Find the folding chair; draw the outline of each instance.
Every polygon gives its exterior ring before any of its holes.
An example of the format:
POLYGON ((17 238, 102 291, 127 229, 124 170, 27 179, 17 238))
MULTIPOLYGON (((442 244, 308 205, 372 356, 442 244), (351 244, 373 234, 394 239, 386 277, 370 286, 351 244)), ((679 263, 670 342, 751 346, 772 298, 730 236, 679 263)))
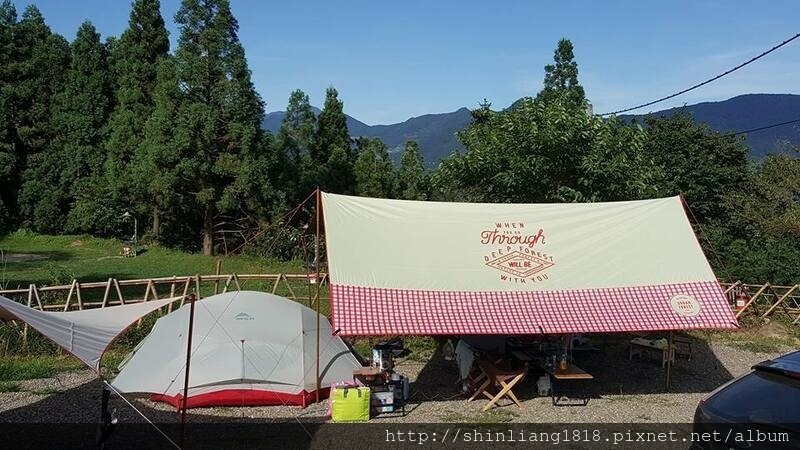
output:
POLYGON ((512 390, 516 384, 520 382, 526 375, 528 369, 524 368, 513 370, 502 370, 487 361, 479 361, 477 365, 480 370, 481 374, 476 380, 481 382, 473 394, 467 401, 471 401, 480 395, 487 397, 490 401, 481 411, 486 411, 498 402, 502 397, 507 397, 513 401, 517 406, 521 408, 521 403, 512 390), (495 393, 489 393, 490 389, 498 391, 495 393))

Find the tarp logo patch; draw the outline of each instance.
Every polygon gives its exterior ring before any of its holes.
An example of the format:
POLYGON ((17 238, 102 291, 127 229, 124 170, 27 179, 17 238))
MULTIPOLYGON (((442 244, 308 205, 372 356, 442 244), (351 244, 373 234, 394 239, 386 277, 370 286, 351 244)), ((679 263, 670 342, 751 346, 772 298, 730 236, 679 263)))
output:
POLYGON ((553 256, 534 248, 546 244, 546 237, 542 228, 529 227, 523 222, 499 222, 494 224, 493 228, 481 231, 480 243, 492 249, 484 257, 484 265, 498 270, 501 281, 513 283, 541 282, 547 280, 548 276, 544 271, 555 264, 553 256))
POLYGON ((695 297, 683 294, 674 295, 670 300, 670 305, 672 310, 679 315, 690 317, 698 315, 702 307, 695 297))
POLYGON ((241 312, 234 316, 234 320, 238 320, 251 321, 256 319, 252 316, 244 312, 241 312))

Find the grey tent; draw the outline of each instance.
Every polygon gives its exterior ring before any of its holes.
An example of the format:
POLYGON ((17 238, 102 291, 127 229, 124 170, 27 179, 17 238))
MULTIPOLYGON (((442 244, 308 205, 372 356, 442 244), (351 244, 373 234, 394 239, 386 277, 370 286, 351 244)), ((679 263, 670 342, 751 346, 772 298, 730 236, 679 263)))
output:
MULTIPOLYGON (((313 310, 283 297, 252 291, 236 291, 213 296, 196 302, 192 344, 187 407, 289 404, 306 406, 316 395, 317 317, 313 310)), ((152 331, 120 366, 120 372, 111 384, 120 391, 131 393, 150 393, 153 400, 163 401, 178 407, 182 405, 189 314, 190 308, 188 304, 157 321, 152 331)), ((328 319, 323 316, 320 322, 320 362, 321 396, 325 396, 332 383, 351 379, 353 370, 361 364, 340 337, 333 335, 328 319)))

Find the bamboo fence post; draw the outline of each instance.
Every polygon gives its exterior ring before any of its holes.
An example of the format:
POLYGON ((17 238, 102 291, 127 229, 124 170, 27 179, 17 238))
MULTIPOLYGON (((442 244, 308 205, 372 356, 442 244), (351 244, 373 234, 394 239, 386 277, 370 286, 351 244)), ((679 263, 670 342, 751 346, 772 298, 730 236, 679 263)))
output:
POLYGON ((228 275, 228 278, 227 276, 224 286, 223 284, 223 289, 222 293, 226 293, 227 292, 231 282, 233 280, 233 276, 232 275, 228 275))
MULTIPOLYGON (((222 260, 219 258, 216 259, 215 268, 215 276, 219 276, 221 272, 222 260)), ((218 294, 219 282, 219 278, 217 278, 214 283, 214 295, 218 294)))
POLYGON ((240 291, 242 290, 241 286, 239 282, 238 275, 234 273, 233 275, 232 273, 233 280, 235 283, 238 291, 240 291))
MULTIPOLYGON (((783 303, 789 296, 792 292, 798 288, 798 285, 793 286, 772 305, 761 317, 766 317, 774 311, 778 306, 783 304, 783 303)), ((788 313, 786 309, 784 304, 784 310, 788 313)))
POLYGON ((280 281, 281 277, 281 274, 279 274, 276 278, 271 291, 272 294, 275 295, 277 291, 278 285, 280 281))
POLYGON ((83 304, 81 292, 81 283, 76 281, 76 293, 78 305, 78 309, 83 311, 83 304))
POLYGON ((195 287, 196 299, 199 300, 202 298, 201 293, 200 284, 201 276, 198 274, 196 274, 195 279, 195 287))
POLYGON ((107 285, 104 294, 102 302, 101 308, 103 308, 107 305, 108 299, 109 296, 112 283, 112 278, 108 278, 107 285))
POLYGON ((154 283, 153 280, 150 280, 149 287, 152 292, 152 293, 153 300, 159 300, 158 294, 157 293, 155 281, 154 283))
POLYGON ((735 314, 735 316, 737 319, 752 305, 755 310, 755 301, 771 284, 767 283, 761 287, 756 293, 756 294, 751 297, 742 309, 735 314))
POLYGON ((33 293, 37 303, 37 305, 40 311, 44 311, 44 308, 41 301, 39 293, 39 288, 34 284, 31 285, 33 292, 33 293))
POLYGON ((77 281, 74 278, 67 296, 65 304, 63 310, 64 312, 68 311, 75 288, 75 285, 77 281))
POLYGON ((181 307, 183 306, 189 291, 190 284, 191 278, 187 276, 185 282, 184 288, 180 305, 181 307))
POLYGON ((121 289, 120 285, 117 279, 114 279, 114 283, 115 289, 119 298, 120 304, 123 305, 125 304, 124 298, 121 289))
POLYGON ((285 277, 285 275, 284 274, 283 279, 288 291, 290 294, 290 298, 294 299, 292 300, 297 300, 297 297, 292 288, 289 279, 285 277))

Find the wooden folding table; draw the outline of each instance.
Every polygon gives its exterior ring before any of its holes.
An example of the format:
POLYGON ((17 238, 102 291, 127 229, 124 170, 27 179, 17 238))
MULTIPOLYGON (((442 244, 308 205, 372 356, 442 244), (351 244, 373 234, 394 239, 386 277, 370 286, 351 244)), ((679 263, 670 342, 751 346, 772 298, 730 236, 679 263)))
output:
POLYGON ((544 367, 544 369, 552 377, 551 394, 552 404, 555 406, 587 406, 589 399, 586 390, 571 390, 569 391, 558 389, 563 387, 563 382, 584 382, 588 380, 592 380, 593 376, 574 364, 570 364, 564 371, 557 367, 553 368, 544 367), (578 398, 583 402, 578 404, 572 403, 558 403, 563 398, 568 397, 567 392, 573 393, 579 392, 578 398))

